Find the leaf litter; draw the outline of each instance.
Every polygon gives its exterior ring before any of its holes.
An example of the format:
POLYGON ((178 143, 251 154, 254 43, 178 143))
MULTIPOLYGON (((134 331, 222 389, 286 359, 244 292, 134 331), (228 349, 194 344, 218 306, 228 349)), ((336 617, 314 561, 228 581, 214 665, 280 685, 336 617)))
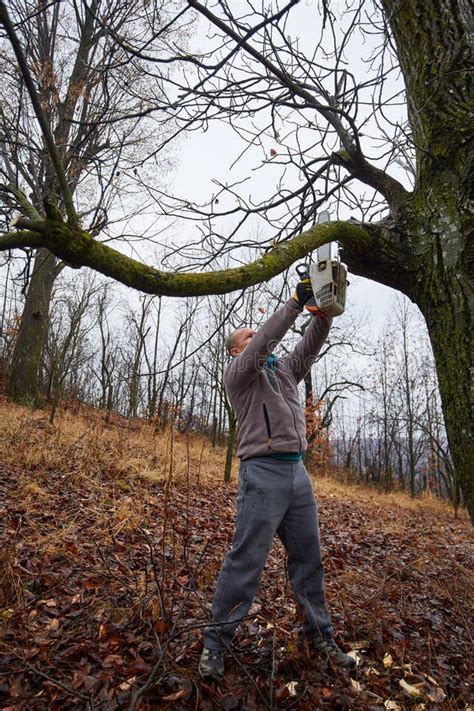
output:
POLYGON ((196 667, 202 647, 202 629, 208 621, 216 575, 232 537, 236 490, 234 485, 154 481, 130 478, 125 487, 104 471, 88 479, 70 472, 0 468, 4 519, 2 540, 8 549, 8 575, 2 568, 0 706, 4 711, 160 709, 353 709, 467 709, 472 691, 472 569, 468 522, 389 504, 381 511, 373 502, 322 493, 318 496, 328 595, 338 642, 358 661, 356 670, 331 672, 311 654, 300 633, 300 621, 287 579, 282 546, 276 542, 270 554, 253 608, 237 634, 227 662, 227 675, 220 684, 200 679, 196 667))

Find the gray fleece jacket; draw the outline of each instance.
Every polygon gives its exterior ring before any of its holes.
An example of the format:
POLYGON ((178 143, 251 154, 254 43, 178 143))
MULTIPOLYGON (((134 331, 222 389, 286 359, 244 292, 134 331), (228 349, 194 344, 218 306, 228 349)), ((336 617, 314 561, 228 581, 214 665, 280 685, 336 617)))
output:
POLYGON ((268 319, 253 337, 243 352, 231 360, 224 373, 224 381, 228 397, 235 410, 239 427, 239 443, 237 454, 241 459, 271 455, 275 453, 302 452, 307 449, 305 418, 298 391, 298 384, 312 365, 329 331, 331 320, 314 318, 302 338, 291 353, 275 361, 273 370, 268 368, 267 359, 284 336, 302 309, 294 299, 290 299, 268 319))

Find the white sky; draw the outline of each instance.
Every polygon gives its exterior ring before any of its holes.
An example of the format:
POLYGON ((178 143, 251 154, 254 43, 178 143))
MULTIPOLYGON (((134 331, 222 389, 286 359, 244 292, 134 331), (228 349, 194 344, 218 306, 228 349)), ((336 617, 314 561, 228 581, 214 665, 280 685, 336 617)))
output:
MULTIPOLYGON (((246 195, 250 193, 255 201, 271 195, 268 187, 277 174, 270 163, 260 170, 263 163, 267 158, 270 148, 279 148, 271 138, 264 138, 263 142, 266 153, 258 146, 248 151, 242 159, 233 167, 234 162, 244 147, 242 141, 228 124, 211 123, 208 132, 192 131, 183 140, 178 157, 177 171, 170 177, 170 189, 179 196, 198 202, 206 202, 218 190, 213 180, 223 184, 233 182, 244 177, 252 176, 242 192, 246 195)), ((396 291, 362 278, 351 275, 347 309, 358 313, 365 312, 373 325, 374 335, 383 327, 388 309, 396 291)), ((318 34, 321 21, 316 0, 306 0, 291 10, 288 30, 291 36, 300 38, 300 47, 310 53, 318 34)), ((371 47, 367 44, 363 47, 359 41, 346 52, 347 67, 357 76, 365 76, 368 67, 362 60, 370 55, 371 47)), ((195 33, 193 46, 199 49, 208 48, 208 42, 206 38, 207 22, 201 21, 199 28, 195 33)), ((390 170, 399 180, 406 181, 406 177, 401 169, 397 171, 390 170)), ((189 235, 194 227, 189 223, 184 223, 183 228, 189 235)), ((390 91, 394 93, 400 86, 394 79, 390 91)), ((346 2, 335 2, 332 7, 346 8, 346 2)), ((238 12, 239 1, 233 0, 232 9, 238 12)), ((399 114, 405 115, 402 107, 399 114)), ((346 218, 351 214, 346 211, 346 218)))

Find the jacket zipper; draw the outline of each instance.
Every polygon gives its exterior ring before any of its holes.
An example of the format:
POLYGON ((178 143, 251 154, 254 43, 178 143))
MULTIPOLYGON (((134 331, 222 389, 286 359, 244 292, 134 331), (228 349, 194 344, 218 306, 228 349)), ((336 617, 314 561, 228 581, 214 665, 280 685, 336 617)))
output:
POLYGON ((297 429, 296 423, 296 419, 293 410, 290 405, 287 401, 285 397, 282 394, 282 396, 290 411, 292 416, 295 433, 297 436, 298 440, 300 444, 299 449, 300 453, 302 450, 302 440, 297 429))
POLYGON ((267 441, 268 447, 270 450, 272 446, 272 437, 271 430, 270 421, 266 404, 267 403, 263 402, 263 413, 265 421, 267 432, 268 437, 267 441))
MULTIPOLYGON (((272 436, 269 416, 267 407, 265 402, 263 402, 263 412, 266 425, 267 433, 268 437, 267 442, 269 450, 272 448, 272 436)), ((300 435, 297 429, 295 416, 293 410, 288 402, 280 391, 282 398, 289 409, 291 413, 293 421, 294 430, 299 442, 299 451, 302 452, 302 440, 300 435)))
POLYGON ((302 440, 300 435, 297 429, 296 423, 296 419, 293 410, 289 404, 287 403, 290 409, 292 414, 294 427, 300 444, 299 450, 301 453, 302 449, 302 440))

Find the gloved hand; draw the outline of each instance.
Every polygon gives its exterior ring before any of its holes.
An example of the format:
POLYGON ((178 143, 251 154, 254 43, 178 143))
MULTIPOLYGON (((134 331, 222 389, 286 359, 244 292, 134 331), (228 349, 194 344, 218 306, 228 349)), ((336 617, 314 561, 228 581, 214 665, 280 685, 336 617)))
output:
POLYGON ((298 283, 292 297, 302 308, 313 296, 313 292, 310 277, 304 278, 300 281, 298 283))

